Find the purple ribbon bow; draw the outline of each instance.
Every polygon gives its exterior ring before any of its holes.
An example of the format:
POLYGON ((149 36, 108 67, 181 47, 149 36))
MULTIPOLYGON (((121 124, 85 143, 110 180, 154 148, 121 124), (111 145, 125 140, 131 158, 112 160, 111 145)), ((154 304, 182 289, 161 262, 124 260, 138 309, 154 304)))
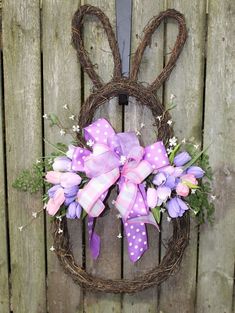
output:
POLYGON ((103 202, 108 192, 109 188, 118 181, 119 193, 115 203, 116 207, 121 214, 128 243, 128 250, 131 261, 136 262, 148 248, 146 228, 146 224, 151 224, 158 228, 158 226, 146 203, 146 194, 143 182, 150 173, 170 164, 162 141, 159 141, 145 148, 141 147, 137 136, 132 132, 116 133, 108 122, 104 119, 99 119, 84 129, 84 136, 86 140, 92 147, 92 152, 88 150, 79 147, 75 149, 72 160, 72 169, 75 171, 83 171, 91 180, 79 191, 77 199, 78 202, 88 214, 88 227, 90 248, 94 259, 98 258, 100 247, 100 238, 94 231, 94 218, 99 216, 105 208, 103 202))

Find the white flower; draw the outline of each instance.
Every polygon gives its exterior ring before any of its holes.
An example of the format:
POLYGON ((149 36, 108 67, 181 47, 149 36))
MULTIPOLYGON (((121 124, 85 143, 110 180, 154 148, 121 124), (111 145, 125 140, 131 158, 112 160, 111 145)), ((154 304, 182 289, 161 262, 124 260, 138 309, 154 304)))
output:
POLYGON ((215 195, 211 195, 211 199, 214 200, 216 199, 216 196, 215 195))
POLYGON ((122 218, 121 214, 117 214, 116 216, 119 220, 120 219, 122 218))
POLYGON ((64 129, 62 129, 60 131, 60 135, 62 136, 66 134, 64 133, 66 133, 64 129))
POLYGON ((63 232, 63 231, 60 227, 58 230, 58 234, 64 233, 63 232))
POLYGON ((162 213, 163 213, 167 210, 165 208, 161 208, 160 211, 162 213))
POLYGON ((199 145, 198 144, 194 144, 194 147, 197 151, 199 147, 199 145))
POLYGON ((32 212, 32 216, 33 218, 37 218, 37 212, 32 212))
POLYGON ((181 141, 184 145, 186 143, 186 139, 185 138, 181 141))
POLYGON ((112 200, 112 205, 115 205, 116 201, 114 200, 112 200))
POLYGON ((117 237, 117 238, 121 239, 122 237, 121 233, 119 233, 117 237))
POLYGON ((74 120, 75 119, 75 115, 71 115, 69 118, 69 119, 74 120))
POLYGON ((172 154, 170 153, 174 150, 171 148, 167 148, 167 153, 170 154, 172 154))
POLYGON ((66 103, 63 107, 63 109, 67 110, 68 109, 68 105, 66 103))
POLYGON ((177 138, 175 137, 173 137, 169 139, 169 145, 172 146, 176 146, 177 142, 177 138))
POLYGON ((122 155, 120 158, 120 164, 123 165, 124 165, 127 159, 126 156, 122 155))
POLYGON ((88 145, 86 146, 92 147, 94 145, 94 141, 93 141, 90 139, 89 139, 86 144, 88 145))
POLYGON ((173 94, 170 95, 170 98, 171 101, 175 98, 177 97, 173 94))
POLYGON ((74 132, 79 132, 80 130, 80 129, 79 125, 74 125, 73 124, 72 129, 74 132))
POLYGON ((168 120, 167 123, 168 125, 172 125, 173 121, 172 120, 168 120))
POLYGON ((157 116, 157 118, 160 122, 162 118, 162 116, 157 116))
POLYGON ((36 164, 42 163, 41 162, 38 158, 36 161, 36 164))
POLYGON ((60 216, 56 216, 56 218, 60 221, 62 221, 62 217, 60 216))
POLYGON ((24 227, 23 226, 19 226, 18 228, 20 232, 22 231, 24 227))
POLYGON ((191 192, 193 194, 195 194, 197 190, 198 189, 192 189, 191 192))
POLYGON ((51 246, 50 249, 51 252, 55 251, 55 250, 54 246, 51 246))
POLYGON ((136 129, 135 132, 136 135, 139 136, 141 135, 141 132, 140 131, 136 129))
POLYGON ((145 124, 143 123, 141 123, 140 127, 141 129, 145 127, 145 124))
POLYGON ((48 164, 52 164, 53 162, 54 161, 50 158, 49 160, 48 158, 48 164))
POLYGON ((42 117, 45 119, 48 119, 48 115, 46 114, 45 113, 42 117))
POLYGON ((168 223, 169 222, 171 221, 171 217, 168 216, 167 219, 168 223))

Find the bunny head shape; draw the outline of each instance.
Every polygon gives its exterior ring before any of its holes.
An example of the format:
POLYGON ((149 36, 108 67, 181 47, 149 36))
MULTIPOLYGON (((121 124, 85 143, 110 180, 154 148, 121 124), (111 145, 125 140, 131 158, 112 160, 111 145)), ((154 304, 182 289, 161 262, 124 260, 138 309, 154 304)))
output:
POLYGON ((121 68, 121 60, 117 42, 112 27, 108 18, 99 8, 89 5, 84 5, 75 13, 72 22, 72 41, 74 46, 77 51, 81 66, 90 78, 94 85, 94 92, 90 95, 82 106, 79 116, 79 126, 84 127, 91 123, 92 119, 97 108, 104 103, 112 98, 123 94, 134 97, 138 100, 139 104, 149 106, 155 119, 155 123, 158 127, 160 123, 156 116, 163 116, 163 120, 161 120, 161 125, 158 129, 158 139, 165 141, 172 136, 172 128, 166 123, 170 117, 168 112, 164 112, 164 108, 156 94, 156 92, 162 85, 169 76, 176 63, 185 42, 187 35, 185 20, 182 14, 175 10, 169 9, 152 18, 144 29, 143 37, 134 55, 130 74, 128 78, 122 77, 121 68), (172 18, 176 20, 178 24, 178 35, 170 57, 167 63, 155 80, 150 85, 146 87, 138 81, 138 74, 143 54, 145 49, 151 40, 151 36, 165 18, 172 18), (107 37, 114 60, 113 77, 110 82, 104 84, 95 69, 85 49, 82 35, 82 31, 85 15, 92 15, 97 17, 100 21, 107 35, 107 37))
MULTIPOLYGON (((122 77, 121 68, 121 60, 116 39, 108 18, 100 9, 89 5, 84 5, 75 13, 72 23, 72 38, 74 47, 76 48, 81 65, 92 81, 94 85, 94 90, 82 105, 79 117, 79 124, 82 128, 90 124, 97 108, 113 97, 117 97, 121 94, 134 97, 138 100, 139 104, 148 106, 151 110, 158 126, 158 121, 157 116, 165 113, 162 121, 161 119, 162 128, 158 128, 158 139, 167 140, 172 134, 172 130, 166 122, 169 118, 169 112, 164 112, 164 108, 155 93, 169 76, 183 47, 186 37, 187 32, 183 15, 174 10, 168 10, 161 13, 150 21, 145 28, 143 38, 135 52, 131 72, 128 78, 122 77), (137 81, 137 77, 142 57, 145 49, 150 41, 152 34, 158 27, 163 20, 168 17, 173 18, 178 22, 179 32, 175 44, 168 62, 156 79, 147 88, 137 81), (107 35, 109 44, 113 55, 114 61, 113 77, 110 82, 104 84, 95 70, 84 47, 82 36, 82 29, 85 15, 95 15, 101 22, 107 35)), ((155 285, 159 285, 171 276, 176 270, 181 262, 184 251, 188 244, 190 231, 189 222, 189 215, 185 214, 184 216, 178 219, 173 219, 173 234, 168 243, 166 251, 161 263, 133 280, 129 279, 107 279, 94 276, 86 271, 83 267, 76 263, 70 245, 66 219, 64 217, 61 222, 57 218, 53 222, 53 234, 55 251, 62 266, 65 272, 71 276, 74 281, 82 287, 94 291, 98 291, 112 293, 134 293, 145 289, 155 285), (63 230, 63 235, 58 233, 58 226, 63 230)))

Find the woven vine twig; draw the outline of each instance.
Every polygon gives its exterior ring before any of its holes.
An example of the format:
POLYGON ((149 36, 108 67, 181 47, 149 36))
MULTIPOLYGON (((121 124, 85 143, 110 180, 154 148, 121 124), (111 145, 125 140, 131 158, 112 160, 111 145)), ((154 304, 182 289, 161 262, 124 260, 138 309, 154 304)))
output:
MULTIPOLYGON (((90 124, 97 109, 103 104, 112 98, 122 94, 135 97, 138 101, 138 105, 144 105, 149 107, 155 119, 157 126, 159 123, 158 116, 164 116, 157 137, 165 142, 174 134, 167 122, 170 117, 169 113, 165 111, 163 106, 154 92, 158 90, 169 76, 179 56, 185 42, 187 34, 184 16, 176 10, 170 9, 162 12, 148 23, 144 30, 144 36, 137 49, 134 56, 130 78, 123 78, 121 74, 121 62, 118 47, 115 36, 108 18, 99 8, 88 5, 84 5, 74 14, 72 25, 72 38, 73 44, 78 54, 81 65, 92 81, 95 87, 95 91, 89 96, 82 106, 79 116, 79 123, 82 128, 90 124), (161 72, 157 77, 149 86, 145 87, 137 81, 138 72, 143 54, 146 47, 150 41, 152 35, 159 26, 161 22, 169 17, 177 20, 179 31, 175 44, 168 62, 161 72), (85 15, 92 15, 97 17, 104 27, 113 56, 114 62, 113 78, 109 83, 104 84, 95 69, 85 49, 82 34, 85 15)), ((114 293, 132 293, 140 291, 155 285, 159 285, 173 274, 178 268, 189 239, 190 224, 189 215, 185 214, 182 218, 173 219, 173 234, 167 245, 167 249, 165 255, 160 264, 141 276, 137 277, 132 280, 124 279, 120 279, 112 280, 94 276, 90 274, 81 266, 76 263, 70 246, 66 217, 62 219, 62 222, 55 220, 52 225, 52 232, 54 240, 55 251, 66 273, 72 277, 74 281, 81 286, 90 290, 114 293), (63 233, 57 231, 59 226, 63 229, 63 233)))

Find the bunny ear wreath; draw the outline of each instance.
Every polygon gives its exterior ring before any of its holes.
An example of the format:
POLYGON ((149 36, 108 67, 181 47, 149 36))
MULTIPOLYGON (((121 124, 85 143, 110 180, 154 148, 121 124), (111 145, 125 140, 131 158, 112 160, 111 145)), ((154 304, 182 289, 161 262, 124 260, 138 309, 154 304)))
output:
MULTIPOLYGON (((157 116, 164 114, 164 108, 154 92, 158 90, 164 82, 169 76, 176 63, 185 42, 187 35, 185 20, 183 15, 175 10, 169 9, 152 18, 145 28, 143 38, 138 47, 134 56, 130 78, 123 78, 121 72, 121 60, 115 36, 108 18, 99 8, 88 5, 84 5, 74 14, 72 25, 72 42, 77 51, 81 65, 92 81, 94 85, 94 92, 90 95, 82 106, 79 117, 80 125, 82 128, 90 124, 96 110, 104 103, 108 100, 121 94, 125 94, 135 97, 138 101, 140 105, 145 105, 149 107, 155 119, 156 125, 160 125, 157 116), (168 62, 155 80, 149 86, 145 87, 137 81, 138 72, 143 54, 146 47, 149 43, 152 35, 161 23, 166 18, 172 18, 177 21, 179 31, 175 44, 168 62), (82 27, 84 23, 84 17, 87 15, 92 15, 97 17, 102 24, 107 36, 114 60, 113 78, 109 83, 104 84, 99 76, 96 72, 86 50, 85 51, 82 35, 82 27)), ((155 285, 159 285, 171 276, 178 269, 181 262, 184 251, 189 242, 190 222, 188 214, 184 214, 184 217, 173 219, 173 234, 168 243, 165 255, 159 265, 142 275, 131 280, 125 279, 104 279, 99 277, 95 277, 89 273, 81 266, 76 263, 70 246, 66 217, 59 222, 56 218, 52 225, 52 231, 54 242, 55 251, 62 266, 67 274, 71 276, 74 281, 82 287, 94 291, 99 291, 111 293, 134 293, 145 289, 155 285), (63 232, 58 234, 58 225, 62 228, 63 232)), ((172 130, 166 122, 170 117, 168 112, 165 112, 158 134, 158 138, 166 142, 173 135, 172 130)))

